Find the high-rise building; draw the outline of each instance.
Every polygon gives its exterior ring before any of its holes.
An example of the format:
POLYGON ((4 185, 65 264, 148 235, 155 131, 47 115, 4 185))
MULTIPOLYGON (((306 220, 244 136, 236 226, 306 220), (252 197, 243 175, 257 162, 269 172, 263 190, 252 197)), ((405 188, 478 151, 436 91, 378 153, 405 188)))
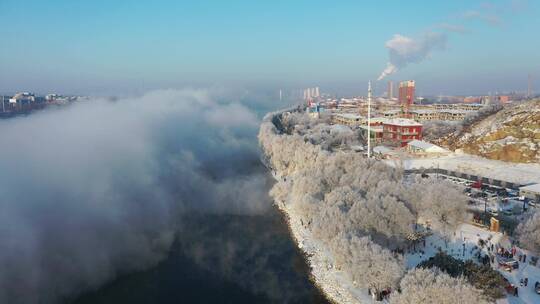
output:
POLYGON ((394 98, 394 86, 393 81, 388 81, 387 96, 388 99, 390 99, 394 98))
POLYGON ((414 79, 409 81, 403 81, 399 83, 399 101, 400 105, 409 106, 413 104, 414 103, 415 93, 415 83, 414 79))
POLYGON ((304 90, 304 99, 307 100, 315 98, 319 98, 320 96, 320 92, 319 87, 311 87, 313 88, 308 88, 304 90))

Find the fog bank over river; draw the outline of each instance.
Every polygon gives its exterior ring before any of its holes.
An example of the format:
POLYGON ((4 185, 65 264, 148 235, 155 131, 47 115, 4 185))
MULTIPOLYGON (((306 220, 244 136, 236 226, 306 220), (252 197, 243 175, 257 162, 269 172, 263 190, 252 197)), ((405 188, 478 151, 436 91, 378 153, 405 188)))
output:
MULTIPOLYGON (((272 207, 267 194, 269 180, 266 172, 259 169, 259 152, 255 136, 259 126, 259 104, 218 97, 214 92, 203 90, 164 90, 151 92, 141 97, 110 100, 98 99, 0 121, 0 128, 3 132, 0 162, 0 195, 0 242, 4 245, 0 255, 0 303, 54 303, 66 301, 83 292, 96 289, 113 279, 130 273, 144 271, 158 265, 178 249, 202 269, 217 269, 206 265, 200 254, 218 230, 208 229, 204 217, 264 217, 272 207), (189 246, 183 236, 197 237, 189 246), (199 214, 201 221, 193 222, 192 214, 199 214)), ((219 274, 227 280, 243 281, 245 276, 236 277, 219 274)), ((225 246, 220 257, 229 255, 231 248, 225 246)), ((217 268, 220 273, 228 268, 217 268)), ((251 285, 241 289, 254 289, 251 285)))

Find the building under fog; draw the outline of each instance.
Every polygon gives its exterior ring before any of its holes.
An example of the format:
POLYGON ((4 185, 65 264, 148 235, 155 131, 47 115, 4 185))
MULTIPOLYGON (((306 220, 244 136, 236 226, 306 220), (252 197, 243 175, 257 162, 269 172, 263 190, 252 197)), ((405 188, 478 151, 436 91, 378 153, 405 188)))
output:
POLYGON ((16 93, 12 98, 9 99, 9 103, 12 104, 27 104, 34 103, 36 100, 36 98, 34 94, 26 92, 16 93))

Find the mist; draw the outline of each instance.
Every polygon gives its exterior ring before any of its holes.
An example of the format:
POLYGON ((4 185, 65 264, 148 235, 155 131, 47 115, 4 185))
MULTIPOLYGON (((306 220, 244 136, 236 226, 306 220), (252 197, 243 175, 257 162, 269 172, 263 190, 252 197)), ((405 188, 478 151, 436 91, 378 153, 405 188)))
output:
POLYGON ((182 215, 196 213, 238 215, 256 215, 264 213, 272 205, 267 194, 268 175, 262 170, 250 170, 259 163, 259 152, 255 138, 259 123, 255 105, 226 101, 205 90, 160 90, 139 97, 114 100, 98 99, 59 108, 52 108, 23 117, 0 121, 2 140, 0 151, 0 244, 0 303, 53 303, 70 298, 83 291, 94 289, 122 274, 151 267, 166 257, 175 238, 182 215))

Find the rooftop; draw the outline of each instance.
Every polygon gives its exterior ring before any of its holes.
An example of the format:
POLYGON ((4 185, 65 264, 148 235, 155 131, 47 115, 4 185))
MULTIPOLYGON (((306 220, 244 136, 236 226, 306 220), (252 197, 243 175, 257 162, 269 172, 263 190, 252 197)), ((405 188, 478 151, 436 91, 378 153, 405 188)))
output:
POLYGON ((441 147, 425 141, 417 140, 413 140, 406 144, 423 150, 433 149, 432 150, 432 151, 445 152, 447 152, 447 150, 441 147))
POLYGON ((382 117, 371 117, 370 119, 371 123, 381 122, 385 122, 389 119, 388 118, 382 117))
POLYGON ((430 114, 437 113, 440 111, 432 110, 421 109, 418 109, 414 110, 410 110, 409 112, 413 113, 422 114, 430 114))
POLYGON ((384 146, 377 146, 373 148, 373 152, 376 153, 385 154, 391 152, 392 150, 391 148, 384 146))
POLYGON ((450 110, 440 110, 441 113, 460 114, 467 114, 475 112, 476 111, 462 110, 452 109, 450 110))
POLYGON ((401 126, 422 126, 422 124, 410 119, 400 118, 393 118, 395 119, 390 119, 385 122, 384 124, 396 125, 401 126))
POLYGON ((520 190, 524 190, 533 192, 540 193, 540 184, 531 184, 533 185, 523 186, 525 187, 520 187, 520 190))
MULTIPOLYGON (((383 127, 381 126, 372 126, 370 127, 371 131, 372 132, 383 132, 383 127)), ((367 130, 368 128, 368 126, 366 125, 361 125, 360 128, 367 130)))
POLYGON ((359 115, 350 113, 340 113, 335 115, 346 119, 362 119, 363 117, 359 115))

